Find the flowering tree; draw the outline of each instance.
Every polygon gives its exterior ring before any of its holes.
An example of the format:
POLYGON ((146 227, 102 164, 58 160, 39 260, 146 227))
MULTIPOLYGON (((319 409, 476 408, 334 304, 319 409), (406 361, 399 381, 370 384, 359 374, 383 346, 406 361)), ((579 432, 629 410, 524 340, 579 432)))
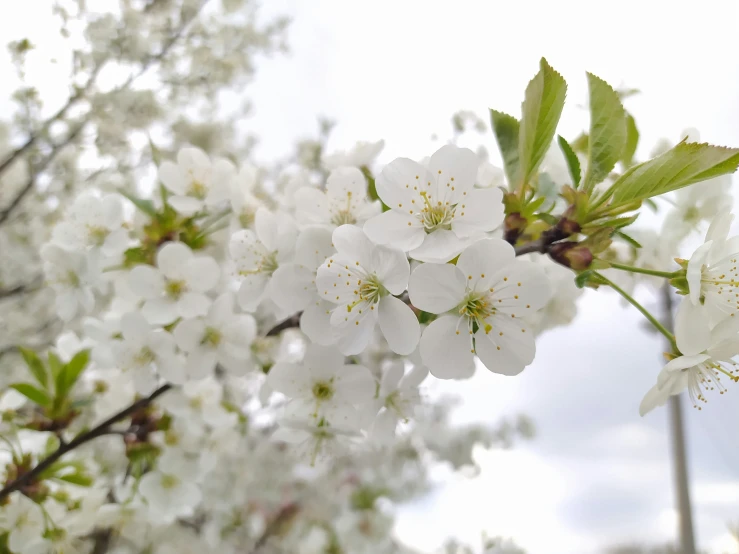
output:
MULTIPOLYGON (((473 444, 497 444, 523 426, 451 428, 446 404, 424 400, 419 388, 432 379, 467 379, 479 366, 512 377, 534 361, 536 333, 569 322, 581 287, 614 291, 635 307, 669 342, 668 361, 640 407, 644 414, 686 388, 697 406, 709 388, 723 391, 722 376, 735 381, 732 359, 739 345, 735 324, 738 240, 728 237, 731 215, 720 210, 727 190, 717 179, 738 168, 739 150, 684 140, 642 164, 633 161, 639 134, 617 91, 589 73, 591 127, 571 144, 558 136, 561 165, 551 147, 565 98, 566 81, 542 59, 540 71, 527 87, 520 118, 491 110, 492 127, 503 157, 504 172, 482 162, 474 152, 448 143, 421 162, 399 157, 377 172, 374 161, 383 143, 362 143, 349 152, 315 158, 312 171, 267 177, 248 164, 218 157, 219 147, 182 146, 170 118, 155 121, 174 130, 169 157, 150 141, 146 161, 157 169, 155 183, 146 183, 146 162, 111 167, 140 186, 90 179, 69 204, 39 250, 45 282, 55 295, 50 309, 65 325, 52 348, 35 347, 24 339, 3 398, 2 438, 7 450, 0 525, 3 549, 10 552, 409 552, 393 538, 387 500, 400 501, 423 490, 430 461, 470 464, 473 444), (674 335, 630 293, 640 277, 669 283, 681 295, 674 335), (671 241, 657 243, 631 229, 643 205, 675 191, 675 207, 665 220, 671 241), (705 243, 690 258, 671 265, 681 240, 705 219, 712 219, 705 243)), ((513 544, 493 539, 482 546, 486 552, 519 552, 513 544)), ((93 19, 91 27, 110 39, 110 24, 93 19)), ((169 9, 176 3, 153 1, 138 10, 169 9)), ((7 168, 15 164, 31 146, 11 152, 7 168)), ((32 176, 42 175, 50 162, 30 165, 32 176)), ((105 126, 88 112, 83 124, 105 126)), ((164 72, 157 85, 179 82, 164 72)), ((193 1, 172 8, 186 14, 193 1)), ((447 552, 471 551, 450 543, 447 552)), ((6 210, 30 201, 22 197, 6 210)))

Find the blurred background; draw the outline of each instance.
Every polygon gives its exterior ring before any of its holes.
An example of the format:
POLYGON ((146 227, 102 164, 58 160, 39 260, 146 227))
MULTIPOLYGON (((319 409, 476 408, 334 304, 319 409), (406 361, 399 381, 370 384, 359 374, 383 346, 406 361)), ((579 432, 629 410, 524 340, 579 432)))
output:
MULTIPOLYGON (((287 54, 256 57, 254 79, 245 92, 234 91, 222 99, 225 105, 239 105, 248 97, 252 107, 238 128, 258 139, 250 153, 254 162, 268 164, 291 153, 296 141, 317 135, 319 116, 337 122, 328 139, 327 151, 348 149, 358 140, 385 140, 380 166, 398 156, 423 158, 452 136, 451 115, 462 109, 473 111, 486 121, 488 107, 518 115, 524 89, 543 55, 569 82, 568 99, 558 133, 571 138, 587 127, 585 71, 591 71, 617 88, 638 88, 641 92, 624 101, 642 132, 637 158, 643 159, 662 137, 676 142, 687 127, 699 129, 702 141, 739 146, 739 3, 734 0, 691 2, 686 0, 613 2, 458 0, 454 2, 397 0, 354 1, 328 0, 264 0, 261 17, 288 16, 287 54)), ((538 341, 536 362, 515 380, 480 370, 470 381, 439 384, 438 391, 459 394, 463 400, 457 415, 460 422, 495 421, 508 414, 522 412, 534 419, 536 439, 509 451, 478 452, 479 475, 457 476, 439 469, 434 492, 400 511, 396 533, 406 544, 430 551, 452 535, 476 544, 481 532, 512 537, 531 554, 644 552, 675 539, 677 526, 667 425, 668 410, 657 410, 641 419, 638 405, 662 364, 660 338, 645 329, 638 313, 622 306, 616 296, 586 291, 573 325, 545 333, 538 341)), ((689 465, 697 541, 703 551, 717 553, 739 553, 739 542, 730 535, 731 522, 739 522, 739 391, 730 390, 727 398, 713 399, 702 412, 686 409, 689 465)), ((57 46, 58 23, 51 12, 51 0, 29 0, 1 5, 0 34, 5 42, 28 37, 36 47, 27 70, 50 114, 66 98, 68 66, 47 63, 57 46)), ((16 109, 9 99, 19 84, 8 53, 0 56, 0 113, 4 117, 16 109)), ((500 159, 490 130, 470 139, 471 146, 485 145, 494 164, 500 159)), ((656 306, 657 298, 642 290, 646 304, 656 306)))

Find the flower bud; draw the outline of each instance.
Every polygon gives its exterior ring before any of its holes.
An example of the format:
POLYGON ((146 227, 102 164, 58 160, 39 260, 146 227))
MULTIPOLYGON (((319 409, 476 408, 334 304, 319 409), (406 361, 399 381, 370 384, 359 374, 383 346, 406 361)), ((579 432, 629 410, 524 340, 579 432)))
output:
POLYGON ((579 243, 572 242, 556 243, 550 246, 548 251, 552 259, 558 263, 577 271, 581 271, 587 269, 591 264, 593 260, 593 255, 589 248, 579 243))

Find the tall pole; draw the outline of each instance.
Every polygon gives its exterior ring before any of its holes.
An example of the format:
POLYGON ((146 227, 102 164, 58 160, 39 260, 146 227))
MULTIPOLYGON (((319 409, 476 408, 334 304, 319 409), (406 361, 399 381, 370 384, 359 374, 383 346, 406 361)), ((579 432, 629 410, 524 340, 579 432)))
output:
MULTIPOLYGON (((673 461, 674 478, 679 524, 680 554, 696 554, 691 502, 690 497, 686 450, 685 429, 682 414, 681 395, 673 395, 668 399, 669 411, 669 423, 673 461)), ((672 298, 672 293, 670 285, 666 283, 662 288, 663 324, 668 330, 673 331, 672 298)))

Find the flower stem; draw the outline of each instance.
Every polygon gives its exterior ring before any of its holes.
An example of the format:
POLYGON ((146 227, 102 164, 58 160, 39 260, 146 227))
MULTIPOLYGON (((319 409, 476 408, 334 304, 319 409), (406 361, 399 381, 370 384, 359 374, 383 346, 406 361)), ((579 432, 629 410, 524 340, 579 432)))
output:
POLYGON ((637 267, 605 260, 613 268, 634 273, 636 273, 666 278, 671 279, 676 276, 676 272, 668 272, 637 267))
POLYGON ((665 326, 661 323, 645 308, 623 289, 598 272, 593 273, 605 284, 609 286, 618 293, 632 305, 661 333, 666 337, 676 352, 678 351, 674 336, 665 326))

